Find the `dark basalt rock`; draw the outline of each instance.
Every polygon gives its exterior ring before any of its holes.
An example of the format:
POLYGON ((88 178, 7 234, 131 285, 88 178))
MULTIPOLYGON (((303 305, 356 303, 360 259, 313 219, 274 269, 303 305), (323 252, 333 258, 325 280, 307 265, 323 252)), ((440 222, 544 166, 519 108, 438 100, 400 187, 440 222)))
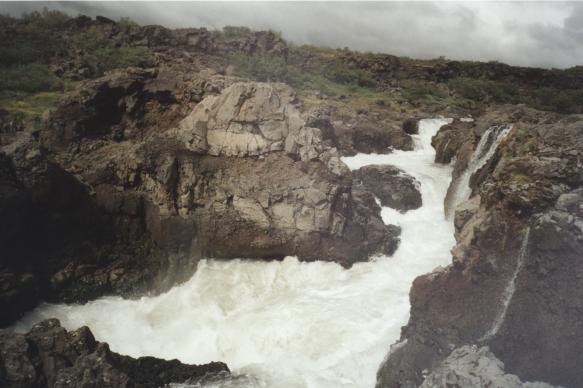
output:
POLYGON ((471 151, 475 137, 474 128, 476 124, 473 122, 463 122, 457 119, 451 123, 442 126, 438 132, 432 139, 432 146, 436 149, 435 163, 450 163, 455 156, 465 161, 465 165, 460 165, 460 169, 463 170, 467 164, 467 156, 471 155, 471 151))
POLYGON ((404 132, 410 135, 418 134, 419 132, 419 121, 420 120, 411 118, 404 121, 402 127, 404 132))
POLYGON ((151 357, 143 357, 136 359, 113 352, 109 348, 108 344, 96 341, 88 327, 69 332, 62 328, 58 320, 50 319, 37 324, 26 334, 17 334, 7 330, 0 330, 0 386, 8 388, 49 387, 62 388, 66 387, 157 388, 172 383, 199 383, 218 374, 228 373, 229 369, 224 363, 214 362, 203 365, 189 365, 181 363, 177 360, 163 360, 151 357))
MULTIPOLYGON (((506 372, 517 375, 523 381, 542 381, 566 387, 583 386, 581 368, 583 292, 581 284, 583 241, 583 176, 581 168, 583 153, 582 121, 580 116, 558 116, 526 109, 507 108, 478 118, 475 129, 479 132, 493 124, 513 123, 514 128, 498 148, 495 161, 487 165, 472 182, 475 195, 461 207, 456 217, 456 245, 453 250, 453 263, 448 267, 417 278, 410 291, 411 313, 409 323, 402 330, 401 345, 396 347, 379 370, 377 387, 418 387, 423 381, 425 372, 431 372, 457 347, 474 344, 488 346, 504 364, 506 372), (510 300, 506 291, 514 277, 514 291, 510 300), (500 316, 503 320, 494 332, 494 324, 500 316)), ((458 152, 468 145, 461 145, 458 152)))
POLYGON ((355 184, 363 186, 374 194, 380 201, 382 206, 390 207, 404 212, 405 211, 419 208, 422 204, 422 198, 419 189, 419 183, 411 176, 405 173, 396 167, 383 165, 370 165, 353 172, 355 184))

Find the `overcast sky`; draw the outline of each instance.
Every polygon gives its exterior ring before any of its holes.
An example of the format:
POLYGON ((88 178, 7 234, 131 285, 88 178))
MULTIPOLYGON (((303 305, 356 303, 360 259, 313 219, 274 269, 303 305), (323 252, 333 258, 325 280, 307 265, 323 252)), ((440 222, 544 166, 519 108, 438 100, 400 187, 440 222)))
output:
POLYGON ((517 65, 563 68, 583 64, 583 3, 553 2, 302 2, 52 2, 0 3, 0 12, 14 15, 45 7, 62 10, 72 15, 85 14, 92 16, 101 15, 116 19, 127 15, 141 24, 159 24, 169 27, 197 27, 220 28, 226 25, 244 25, 256 29, 270 29, 282 32, 284 38, 299 44, 307 43, 332 47, 348 47, 356 50, 381 52, 420 58, 434 58, 442 55, 452 59, 496 60, 517 65))

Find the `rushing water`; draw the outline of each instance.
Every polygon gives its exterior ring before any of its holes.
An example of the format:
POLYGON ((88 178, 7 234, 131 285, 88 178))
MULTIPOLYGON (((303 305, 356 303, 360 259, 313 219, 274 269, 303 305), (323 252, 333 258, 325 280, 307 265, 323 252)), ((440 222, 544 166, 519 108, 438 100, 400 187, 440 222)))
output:
POLYGON ((175 358, 187 363, 204 363, 215 360, 225 361, 235 374, 234 378, 206 384, 213 387, 263 387, 308 388, 374 387, 377 370, 392 343, 399 339, 400 329, 407 322, 409 314, 409 290, 413 279, 451 261, 449 250, 454 243, 452 225, 444 217, 443 202, 451 175, 451 167, 433 164, 435 153, 430 144, 432 136, 447 119, 423 120, 420 124, 420 134, 415 136, 416 149, 410 152, 396 151, 387 155, 360 155, 342 159, 350 168, 355 169, 368 164, 390 164, 400 168, 420 181, 423 207, 403 214, 388 208, 382 208, 383 220, 402 227, 401 245, 393 257, 379 257, 369 262, 356 264, 348 271, 336 264, 322 262, 302 263, 291 256, 280 262, 241 260, 220 261, 207 259, 200 262, 197 272, 189 281, 155 297, 144 297, 138 300, 127 300, 117 297, 107 297, 82 305, 42 305, 17 324, 17 330, 27 330, 35 322, 50 317, 58 317, 66 328, 74 329, 87 324, 98 340, 107 341, 112 350, 135 357, 147 355, 170 359, 175 358))

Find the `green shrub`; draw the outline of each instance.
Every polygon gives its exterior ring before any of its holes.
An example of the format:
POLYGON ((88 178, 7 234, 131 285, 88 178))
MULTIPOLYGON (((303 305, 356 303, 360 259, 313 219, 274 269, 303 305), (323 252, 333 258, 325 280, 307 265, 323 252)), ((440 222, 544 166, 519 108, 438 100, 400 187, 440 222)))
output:
POLYGON ((563 89, 563 90, 551 87, 544 87, 546 88, 537 89, 534 94, 536 105, 539 109, 556 111, 564 113, 573 113, 581 111, 583 107, 583 90, 573 89, 563 89))
POLYGON ((223 34, 228 38, 243 36, 248 34, 251 33, 251 29, 247 27, 241 26, 224 26, 222 30, 223 34))
POLYGON ((352 69, 340 63, 335 62, 335 63, 328 65, 323 73, 326 78, 333 82, 348 85, 357 85, 363 87, 372 87, 376 84, 374 78, 368 73, 359 69, 352 69))
POLYGON ((470 100, 478 102, 489 100, 501 103, 507 103, 515 101, 519 93, 519 92, 516 86, 510 83, 506 82, 495 81, 462 77, 452 79, 448 83, 448 87, 453 91, 462 97, 470 100))
POLYGON ((1 66, 19 65, 35 62, 45 62, 61 50, 63 42, 55 38, 54 33, 63 27, 63 24, 68 20, 68 16, 57 11, 47 11, 46 9, 42 12, 34 12, 29 14, 25 14, 19 19, 13 18, 9 16, 0 16, 0 23, 0 63, 1 66))
POLYGON ((32 93, 32 92, 60 90, 63 86, 62 81, 51 72, 47 65, 36 63, 20 65, 5 67, 0 68, 0 90, 20 91, 32 93))
POLYGON ((41 12, 36 11, 29 13, 24 13, 21 18, 21 22, 26 25, 26 26, 29 31, 40 32, 54 31, 62 28, 65 22, 71 18, 68 15, 60 11, 44 8, 41 12))
POLYGON ((401 94, 405 100, 411 103, 415 103, 429 99, 442 98, 446 97, 445 93, 435 84, 423 81, 413 80, 403 80, 401 83, 401 94))
POLYGON ((262 55, 252 56, 242 55, 235 55, 230 58, 230 63, 236 66, 238 74, 241 76, 263 82, 273 82, 277 81, 290 83, 290 81, 298 76, 298 74, 292 74, 295 70, 288 66, 284 59, 280 57, 262 55))
POLYGON ((91 28, 75 37, 75 42, 76 46, 95 56, 96 61, 94 71, 97 75, 101 75, 106 71, 133 66, 142 67, 150 65, 151 61, 149 50, 144 47, 131 47, 125 46, 119 47, 115 47, 109 39, 99 29, 91 28))
POLYGON ((487 94, 495 101, 501 103, 507 103, 514 102, 519 95, 519 90, 514 84, 506 82, 491 81, 487 81, 484 86, 487 94))
POLYGON ((481 82, 477 80, 469 78, 464 78, 461 77, 450 80, 448 83, 448 87, 456 93, 460 95, 464 98, 475 101, 482 101, 483 97, 483 94, 481 82))
POLYGON ((326 65, 316 66, 309 68, 303 68, 288 62, 282 57, 267 55, 257 55, 253 56, 243 55, 235 55, 230 58, 230 63, 235 65, 238 76, 264 82, 284 82, 299 90, 317 90, 329 96, 334 96, 350 94, 370 94, 371 88, 375 83, 368 73, 360 70, 353 70, 340 63, 330 63, 326 65))
POLYGON ((148 49, 143 47, 122 47, 118 48, 108 47, 104 47, 96 50, 95 55, 97 59, 97 65, 99 74, 109 70, 134 66, 139 67, 144 67, 149 65, 151 61, 148 49))

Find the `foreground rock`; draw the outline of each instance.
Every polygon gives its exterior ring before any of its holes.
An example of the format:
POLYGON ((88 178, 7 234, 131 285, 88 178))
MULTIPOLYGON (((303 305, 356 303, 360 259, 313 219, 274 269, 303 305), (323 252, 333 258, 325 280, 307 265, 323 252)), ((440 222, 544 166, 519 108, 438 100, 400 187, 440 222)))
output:
POLYGON ((397 168, 392 166, 382 165, 369 165, 361 168, 353 173, 356 184, 362 185, 373 193, 379 199, 382 206, 386 206, 403 212, 410 210, 419 208, 422 204, 422 198, 419 189, 419 184, 416 179, 397 168))
POLYGON ((176 360, 167 361, 151 357, 143 357, 136 359, 110 351, 108 344, 96 341, 89 329, 85 327, 69 332, 62 328, 57 319, 50 319, 37 324, 26 334, 16 334, 7 330, 0 330, 0 385, 7 388, 48 387, 133 387, 155 388, 172 383, 188 383, 196 384, 219 374, 230 373, 225 364, 217 362, 204 365, 191 365, 183 364, 176 360))
MULTIPOLYGON (((423 382, 423 371, 431 371, 457 347, 472 344, 489 347, 504 364, 508 373, 514 374, 524 381, 542 381, 566 387, 583 386, 580 366, 583 362, 580 350, 583 345, 583 290, 579 276, 582 270, 583 234, 583 173, 583 122, 580 116, 560 116, 519 108, 507 108, 481 117, 471 129, 476 134, 488 126, 510 123, 515 126, 488 163, 470 178, 473 197, 459 208, 455 218, 457 244, 453 250, 453 263, 448 267, 416 279, 411 290, 411 315, 409 323, 402 331, 403 345, 394 349, 379 371, 378 387, 417 387, 423 382)), ((458 152, 475 147, 475 143, 461 146, 458 152)))
POLYGON ((192 276, 201 257, 279 259, 292 254, 303 260, 335 261, 346 267, 377 254, 391 254, 397 248, 399 229, 382 223, 379 208, 361 188, 353 190, 351 173, 340 159, 325 123, 309 123, 291 87, 281 84, 245 82, 209 72, 184 72, 181 67, 151 70, 127 69, 84 83, 80 89, 68 95, 48 119, 41 133, 22 130, 0 152, 0 212, 3 216, 3 254, 0 259, 0 308, 3 312, 0 325, 7 325, 42 298, 52 301, 81 302, 109 293, 135 296, 147 291, 160 292, 192 276))
POLYGON ((518 377, 514 375, 504 373, 504 364, 491 353, 487 347, 476 348, 476 347, 464 346, 453 351, 444 361, 441 365, 436 368, 429 374, 420 388, 457 388, 480 387, 505 388, 554 388, 550 385, 545 383, 522 383, 518 377))

